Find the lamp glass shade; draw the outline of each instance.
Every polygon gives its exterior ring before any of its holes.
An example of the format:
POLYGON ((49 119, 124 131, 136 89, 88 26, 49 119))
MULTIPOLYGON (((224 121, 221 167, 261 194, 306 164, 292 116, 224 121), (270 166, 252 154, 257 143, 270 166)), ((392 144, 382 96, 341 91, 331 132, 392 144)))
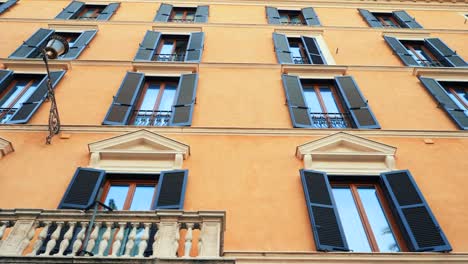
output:
POLYGON ((67 51, 68 53, 69 46, 67 40, 57 35, 53 35, 48 42, 45 48, 44 47, 45 53, 45 54, 48 58, 49 59, 54 59, 61 55, 66 53, 67 51))

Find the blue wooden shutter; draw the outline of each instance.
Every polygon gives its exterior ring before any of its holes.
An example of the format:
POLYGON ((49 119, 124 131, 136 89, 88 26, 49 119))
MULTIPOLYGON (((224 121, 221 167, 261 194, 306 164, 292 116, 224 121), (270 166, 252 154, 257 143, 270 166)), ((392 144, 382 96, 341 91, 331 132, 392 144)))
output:
POLYGON ((104 170, 100 170, 87 168, 78 167, 58 207, 58 209, 86 209, 92 206, 96 199, 100 188, 104 180, 106 172, 104 170))
POLYGON ((159 180, 157 188, 157 192, 154 203, 154 209, 174 209, 183 210, 185 194, 188 175, 188 170, 175 170, 171 171, 161 171, 159 180))
POLYGON ((449 96, 445 90, 435 79, 423 77, 419 77, 420 81, 422 82, 424 86, 449 116, 458 126, 459 128, 464 130, 468 130, 468 117, 464 112, 464 110, 459 107, 449 96))
MULTIPOLYGON (((8 87, 10 83, 13 78, 13 71, 9 70, 0 70, 0 95, 8 87)), ((0 100, 2 99, 1 97, 0 100)))
POLYGON ((280 16, 278 11, 277 8, 267 6, 266 8, 266 12, 268 21, 268 24, 281 24, 280 21, 280 16))
POLYGON ((292 53, 291 55, 288 39, 284 34, 273 33, 273 38, 275 50, 277 57, 278 61, 280 64, 287 63, 293 63, 292 53))
MULTIPOLYGON (((27 123, 35 112, 37 111, 40 106, 47 97, 48 88, 47 87, 47 77, 46 75, 38 85, 36 89, 30 96, 27 100, 23 102, 21 106, 10 119, 7 123, 10 124, 18 124, 27 123)), ((54 71, 50 72, 50 76, 53 90, 66 72, 67 71, 61 70, 63 71, 54 71)))
POLYGON ((311 127, 312 123, 310 115, 309 110, 304 97, 303 90, 299 77, 296 76, 283 74, 282 77, 283 84, 285 91, 287 102, 292 123, 293 127, 306 128, 311 127))
POLYGON ((100 20, 105 21, 109 20, 110 18, 115 12, 119 7, 120 5, 120 3, 109 3, 104 9, 98 16, 96 19, 96 20, 100 20))
POLYGON ((197 23, 206 23, 208 19, 209 11, 209 6, 198 6, 195 15, 194 22, 197 23))
POLYGON ((386 172, 381 174, 384 190, 388 195, 393 213, 398 216, 400 228, 407 242, 408 246, 411 251, 451 251, 452 249, 439 224, 434 216, 412 176, 408 170, 386 172))
POLYGON ((396 11, 392 12, 393 14, 393 15, 402 26, 408 28, 422 28, 422 26, 418 23, 415 20, 415 19, 410 16, 409 15, 406 11, 400 10, 401 11, 396 11))
POLYGON ((418 62, 411 55, 406 48, 399 40, 394 37, 384 36, 384 38, 388 44, 393 50, 400 58, 406 66, 420 66, 418 62))
POLYGON ((367 10, 363 9, 358 9, 358 10, 361 15, 371 27, 383 27, 381 23, 372 13, 367 10))
POLYGON ((316 13, 312 7, 307 7, 309 8, 304 8, 301 10, 306 23, 309 26, 320 26, 321 24, 319 19, 316 13))
POLYGON ((130 118, 133 110, 136 103, 141 90, 144 84, 144 74, 135 72, 127 72, 127 73, 120 87, 116 96, 115 96, 103 122, 104 125, 126 125, 130 118))
POLYGON ((1 14, 11 7, 11 6, 15 5, 18 0, 9 0, 7 1, 2 4, 0 4, 0 14, 1 14))
POLYGON ((39 55, 41 50, 46 44, 46 42, 49 38, 54 32, 54 30, 46 29, 41 28, 37 31, 27 40, 16 50, 8 57, 14 59, 19 58, 23 59, 24 58, 33 58, 39 55))
POLYGON ((139 48, 136 55, 135 56, 134 61, 141 60, 148 61, 152 60, 153 57, 156 51, 157 47, 161 34, 162 33, 158 32, 149 30, 146 33, 142 42, 139 46, 139 48))
POLYGON ((188 62, 200 62, 202 55, 204 44, 204 32, 195 32, 190 34, 190 38, 187 47, 187 49, 185 57, 185 61, 188 62))
POLYGON ((93 39, 97 32, 97 30, 89 30, 87 31, 83 31, 81 34, 70 48, 68 52, 61 56, 61 59, 76 59, 88 45, 91 40, 93 39))
POLYGON ((173 112, 171 117, 170 124, 172 126, 190 126, 192 121, 193 110, 195 102, 196 94, 198 79, 198 74, 183 74, 180 78, 175 99, 175 104, 171 107, 173 112))
POLYGON ((173 6, 169 4, 166 4, 162 3, 154 19, 155 22, 167 22, 171 14, 173 6))
POLYGON ((439 61, 443 62, 445 66, 454 67, 468 67, 468 64, 458 55, 451 49, 441 40, 438 38, 426 38, 425 41, 426 46, 432 51, 439 61))
POLYGON ((324 172, 309 170, 300 170, 301 179, 305 196, 311 224, 314 236, 315 243, 318 251, 349 251, 341 223, 332 193, 331 187, 329 183, 327 174, 324 172))
POLYGON ((361 92, 359 88, 354 80, 351 76, 336 76, 335 80, 346 105, 354 122, 357 128, 363 128, 367 129, 371 128, 376 129, 381 128, 373 113, 368 105, 367 101, 361 92))
POLYGON ((324 57, 321 51, 317 41, 315 38, 305 37, 306 36, 301 36, 301 38, 303 42, 306 49, 309 60, 312 64, 326 64, 325 61, 324 57))
POLYGON ((74 18, 85 6, 85 4, 84 2, 76 1, 72 1, 65 9, 54 18, 57 19, 63 19, 65 20, 74 18))

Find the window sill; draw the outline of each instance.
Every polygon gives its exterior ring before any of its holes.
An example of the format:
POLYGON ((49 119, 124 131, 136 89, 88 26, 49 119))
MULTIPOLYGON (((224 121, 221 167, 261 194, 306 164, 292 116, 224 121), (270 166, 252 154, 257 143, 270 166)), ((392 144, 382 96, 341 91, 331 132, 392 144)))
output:
POLYGON ((136 62, 132 62, 133 70, 137 72, 142 72, 146 75, 167 76, 180 76, 181 74, 194 73, 198 72, 198 63, 172 62, 145 61, 140 61, 136 62))
POLYGON ((422 76, 432 78, 439 80, 445 80, 456 81, 458 80, 463 81, 467 81, 468 79, 468 68, 446 67, 436 67, 438 68, 430 67, 432 68, 424 67, 415 67, 413 71, 413 75, 416 76, 422 76))
MULTIPOLYGON (((15 71, 17 73, 36 73, 45 74, 46 70, 45 65, 42 59, 36 58, 38 59, 2 59, 0 62, 4 68, 15 71)), ((48 63, 50 71, 63 70, 68 70, 71 66, 70 60, 49 60, 48 63)))

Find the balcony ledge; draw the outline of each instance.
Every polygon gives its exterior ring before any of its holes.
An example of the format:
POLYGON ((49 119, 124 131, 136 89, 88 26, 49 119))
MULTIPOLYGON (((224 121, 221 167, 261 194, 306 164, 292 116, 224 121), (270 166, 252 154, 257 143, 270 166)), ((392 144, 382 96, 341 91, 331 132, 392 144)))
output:
POLYGON ((113 257, 39 257, 17 256, 2 256, 0 259, 0 263, 6 263, 10 264, 23 263, 49 264, 88 263, 113 264, 119 263, 132 264, 150 264, 154 263, 163 264, 189 264, 193 263, 202 264, 234 264, 235 260, 231 258, 167 258, 135 258, 113 257))

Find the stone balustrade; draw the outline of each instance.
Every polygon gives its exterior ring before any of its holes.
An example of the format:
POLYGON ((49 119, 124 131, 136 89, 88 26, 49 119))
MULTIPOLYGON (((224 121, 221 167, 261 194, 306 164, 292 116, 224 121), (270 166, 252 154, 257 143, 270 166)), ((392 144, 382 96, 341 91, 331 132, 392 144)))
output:
POLYGON ((188 212, 173 210, 143 211, 99 211, 86 244, 86 238, 92 215, 92 212, 85 212, 77 210, 50 210, 16 209, 0 211, 0 255, 6 256, 51 257, 57 256, 62 257, 75 257, 84 251, 91 252, 93 257, 156 258, 217 258, 221 256, 224 230, 225 226, 225 212, 211 211, 188 212))

